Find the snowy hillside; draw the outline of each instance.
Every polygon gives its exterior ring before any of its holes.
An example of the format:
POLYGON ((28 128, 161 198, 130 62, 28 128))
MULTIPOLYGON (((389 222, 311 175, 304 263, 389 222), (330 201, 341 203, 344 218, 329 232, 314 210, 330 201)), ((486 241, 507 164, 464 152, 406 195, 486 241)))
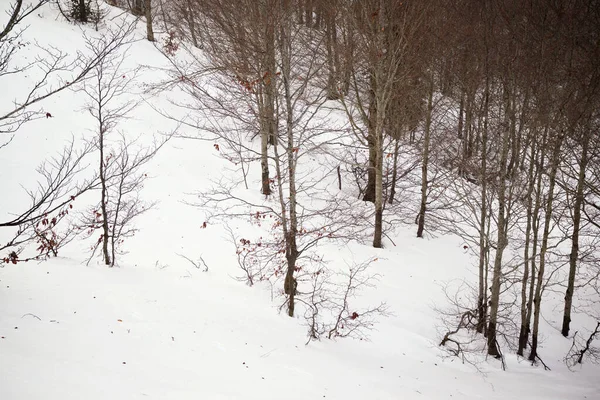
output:
MULTIPOLYGON (((119 121, 115 131, 145 147, 160 141, 171 132, 177 131, 140 171, 148 177, 140 193, 143 200, 156 205, 133 222, 138 231, 122 243, 124 252, 114 269, 104 265, 98 253, 89 258, 97 237, 78 237, 47 260, 2 264, 0 279, 0 400, 136 399, 351 399, 600 399, 600 367, 591 363, 569 369, 563 360, 573 342, 560 336, 561 309, 550 299, 543 315, 542 353, 549 370, 505 352, 506 372, 499 361, 485 357, 484 351, 469 354, 466 359, 451 356, 439 343, 446 331, 440 314, 452 307, 444 289, 460 287, 463 281, 471 281, 477 272, 471 253, 459 236, 443 235, 416 238, 414 225, 396 225, 381 250, 348 239, 319 245, 319 252, 334 271, 369 260, 368 273, 375 276, 372 286, 365 286, 352 301, 358 309, 385 303, 386 311, 362 337, 309 340, 302 312, 291 319, 282 308, 282 281, 272 287, 267 281, 246 286, 231 237, 253 239, 270 231, 247 218, 217 218, 204 225, 213 211, 190 205, 199 201, 196 194, 226 179, 236 180, 234 168, 214 141, 182 138, 196 135, 194 129, 166 117, 185 113, 173 104, 187 101, 183 91, 173 86, 158 93, 146 90, 170 79, 170 64, 160 51, 168 35, 158 33, 156 46, 145 39, 145 23, 137 22, 131 43, 118 51, 127 55, 118 72, 133 79, 123 100, 140 102, 127 118, 119 121)), ((26 189, 35 188, 39 177, 35 167, 59 153, 72 140, 76 149, 95 135, 95 122, 86 109, 86 96, 77 85, 34 105, 51 115, 22 125, 10 143, 0 150, 0 221, 8 220, 30 204, 26 189)), ((83 34, 99 38, 107 28, 133 18, 112 8, 105 27, 79 26, 64 21, 53 5, 46 5, 27 18, 28 27, 22 34, 24 45, 16 61, 24 64, 44 55, 43 49, 59 48, 71 57, 87 51, 83 34)), ((5 110, 40 72, 34 68, 11 79, 1 79, 0 110, 5 110)), ((238 189, 246 198, 266 205, 270 200, 259 194, 260 168, 258 162, 249 165, 250 190, 238 189)), ((307 160, 303 172, 323 176, 321 185, 337 186, 336 172, 307 160)), ((95 191, 72 200, 69 216, 85 214, 94 201, 95 191)), ((82 178, 95 169, 95 154, 82 163, 82 178)), ((0 229, 1 244, 14 236, 14 229, 0 229)), ((331 118, 332 125, 345 116, 340 111, 331 118)), ((472 296, 467 288, 457 295, 472 296)), ((3 10, 12 2, 1 0, 3 10)), ((358 200, 354 208, 367 207, 358 200)), ((0 27, 6 22, 2 13, 0 27)))

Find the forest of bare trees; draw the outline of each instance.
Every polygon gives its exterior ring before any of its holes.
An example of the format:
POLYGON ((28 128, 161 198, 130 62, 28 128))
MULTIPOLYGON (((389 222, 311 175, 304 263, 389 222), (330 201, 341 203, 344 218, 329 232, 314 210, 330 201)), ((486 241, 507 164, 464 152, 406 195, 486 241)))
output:
MULTIPOLYGON (((178 86, 191 99, 174 104, 188 115, 178 122, 199 132, 197 139, 218 142, 218 150, 237 168, 240 178, 200 192, 196 205, 213 210, 213 218, 247 218, 251 209, 253 224, 270 224, 271 238, 233 238, 246 283, 267 280, 278 286, 287 315, 294 316, 300 303, 310 325, 310 337, 345 335, 339 328, 341 320, 354 333, 371 325, 356 316, 385 314, 384 304, 351 314, 346 302, 347 295, 377 278, 366 275, 364 264, 355 265, 341 278, 346 284, 327 286, 327 270, 316 248, 322 241, 359 241, 377 248, 395 245, 389 235, 397 226, 411 224, 418 238, 450 233, 461 237, 472 256, 476 279, 466 283, 463 303, 457 303, 442 343, 458 356, 478 349, 470 338, 474 336, 490 356, 502 359, 505 352, 514 352, 534 363, 543 363, 541 321, 548 293, 560 294, 562 315, 561 334, 573 341, 575 358, 581 364, 598 327, 577 325, 576 313, 600 320, 600 306, 594 301, 600 294, 600 7, 597 1, 443 0, 160 0, 128 3, 124 0, 111 2, 132 10, 146 21, 148 36, 170 61, 171 80, 155 90, 178 86), (239 187, 262 194, 260 199, 240 196, 239 187), (322 307, 334 310, 332 322, 326 322, 322 307), (592 333, 578 342, 572 331, 592 333), (247 179, 255 169, 259 172, 260 180, 247 179), (318 157, 329 160, 327 164, 316 167, 318 157)), ((17 108, 0 117, 0 129, 15 130, 34 115, 17 108)), ((92 59, 84 72, 92 74, 102 64, 92 59)), ((106 240, 103 251, 106 264, 112 264, 106 240)))
MULTIPOLYGON (((384 247, 386 233, 399 223, 416 223, 416 236, 451 232, 461 236, 474 257, 478 280, 468 284, 473 291, 473 304, 458 304, 464 315, 450 331, 473 331, 485 338, 487 353, 498 358, 506 348, 537 362, 542 359, 539 349, 541 312, 546 291, 564 292, 562 335, 569 336, 575 310, 598 318, 598 309, 577 304, 577 292, 598 292, 598 184, 600 72, 600 10, 594 1, 555 2, 545 1, 368 1, 272 0, 244 2, 224 0, 183 0, 158 5, 165 13, 165 24, 191 43, 190 55, 202 48, 210 60, 173 68, 197 102, 199 113, 216 110, 253 133, 243 136, 219 123, 219 129, 200 128, 224 139, 246 169, 258 161, 262 172, 261 193, 278 197, 281 206, 263 212, 275 214, 283 230, 273 251, 285 254, 284 287, 290 316, 298 283, 294 275, 303 239, 297 213, 316 194, 298 189, 307 186, 307 175, 297 176, 300 159, 307 151, 335 151, 346 181, 357 183, 350 192, 373 205, 364 223, 368 223, 373 247, 384 247), (221 106, 227 102, 203 91, 200 77, 212 68, 223 76, 223 92, 246 103, 252 115, 221 106), (343 126, 312 124, 304 119, 315 120, 332 108, 345 111, 343 126), (250 143, 256 137, 261 146, 250 143)), ((315 224, 326 230, 340 222, 324 218, 326 207, 343 207, 337 194, 333 194, 315 224)), ((458 338, 446 343, 467 351, 458 338)), ((222 191, 219 201, 239 199, 222 191)), ((358 228, 360 238, 368 233, 358 228)))

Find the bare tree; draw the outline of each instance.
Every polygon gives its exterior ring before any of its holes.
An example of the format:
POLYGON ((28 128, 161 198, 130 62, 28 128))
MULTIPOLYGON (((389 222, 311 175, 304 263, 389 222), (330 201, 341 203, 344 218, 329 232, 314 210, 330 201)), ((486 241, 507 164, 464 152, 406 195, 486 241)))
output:
POLYGON ((433 110, 434 80, 433 73, 429 78, 429 88, 427 96, 427 104, 426 115, 422 148, 423 146, 422 155, 421 178, 421 199, 419 209, 418 217, 417 237, 423 237, 424 227, 425 229, 425 218, 427 209, 429 186, 429 164, 431 141, 431 128, 433 110))
MULTIPOLYGON (((19 43, 23 30, 19 26, 25 18, 48 2, 41 1, 25 6, 22 1, 16 1, 9 9, 10 20, 0 33, 0 81, 5 81, 35 68, 41 68, 41 77, 32 83, 30 87, 25 89, 24 94, 15 94, 19 97, 9 109, 0 111, 0 133, 13 135, 25 122, 52 115, 43 109, 32 110, 33 106, 68 88, 72 88, 89 78, 90 74, 105 58, 110 56, 120 48, 126 40, 127 32, 132 27, 125 24, 120 25, 117 29, 107 32, 101 45, 92 53, 80 52, 72 59, 64 52, 55 48, 42 49, 35 61, 29 64, 18 66, 14 63, 14 57, 20 49, 19 43)), ((32 202, 25 210, 19 211, 13 219, 0 223, 1 228, 17 229, 13 237, 1 248, 10 252, 10 256, 3 259, 13 263, 50 254, 56 255, 59 248, 71 239, 71 229, 66 227, 59 233, 57 224, 65 218, 72 206, 72 202, 80 195, 98 186, 97 176, 91 176, 77 182, 85 165, 86 159, 92 149, 87 145, 80 149, 72 142, 60 154, 41 165, 38 170, 41 177, 38 188, 27 192, 32 202), (20 258, 19 254, 32 242, 38 242, 38 255, 20 258)), ((9 143, 10 139, 0 147, 9 143)))
POLYGON ((565 361, 569 367, 578 364, 582 364, 584 357, 589 358, 593 363, 598 363, 600 359, 600 350, 596 347, 593 346, 593 342, 600 333, 600 322, 597 322, 594 331, 592 331, 586 340, 579 339, 577 336, 577 331, 573 336, 573 344, 566 356, 565 361))
POLYGON ((422 26, 427 5, 412 3, 400 3, 388 1, 374 2, 370 1, 357 4, 354 25, 358 39, 357 46, 363 50, 361 61, 354 65, 352 84, 353 95, 339 97, 349 119, 355 138, 369 150, 368 181, 364 199, 375 203, 375 215, 373 247, 382 247, 383 223, 383 172, 384 132, 390 103, 393 97, 396 82, 408 79, 414 71, 411 56, 416 54, 410 51, 418 46, 419 33, 422 26), (368 79, 361 79, 365 74, 368 79))
MULTIPOLYGON (((197 114, 183 122, 200 130, 199 139, 213 142, 216 150, 242 172, 240 180, 221 180, 210 190, 203 190, 195 204, 213 212, 211 218, 251 218, 259 230, 265 224, 271 228, 258 238, 234 237, 239 264, 244 273, 242 279, 250 284, 266 280, 274 284, 281 282, 287 315, 297 314, 296 304, 306 302, 306 286, 310 284, 310 276, 323 261, 315 249, 322 240, 347 240, 357 220, 351 202, 328 193, 329 175, 322 176, 314 157, 331 154, 343 134, 342 128, 330 125, 331 111, 324 106, 327 100, 326 85, 313 85, 326 79, 326 59, 318 43, 322 43, 323 33, 316 30, 304 30, 293 23, 294 10, 288 2, 275 2, 273 10, 273 26, 262 25, 266 30, 273 29, 273 46, 274 66, 265 61, 264 54, 253 49, 268 49, 262 36, 247 30, 235 34, 243 35, 245 46, 226 54, 219 48, 207 47, 210 64, 195 56, 193 64, 182 64, 173 59, 173 83, 181 85, 193 101, 179 105, 197 114), (275 196, 259 202, 235 190, 238 184, 246 183, 248 162, 263 160, 265 140, 261 139, 260 149, 250 143, 254 133, 275 141, 267 159, 276 173, 270 181, 275 196), (267 80, 273 91, 274 111, 271 128, 265 122, 265 112, 271 113, 264 103, 271 95, 267 93, 267 80), (239 70, 247 63, 246 74, 257 74, 241 80, 239 70), (254 69, 261 66, 266 69, 272 68, 273 74, 254 69), (207 79, 211 82, 211 91, 205 90, 207 79), (275 135, 263 135, 272 131, 275 135)), ((239 13, 231 4, 224 4, 220 18, 227 24, 239 13)), ((236 49, 242 45, 226 34, 226 43, 236 49)), ((211 35, 217 35, 218 30, 205 34, 210 45, 211 35)), ((360 231, 353 231, 356 238, 361 236, 360 231)), ((256 18, 253 11, 246 18, 256 18)), ((188 53, 193 57, 194 49, 188 53)))
MULTIPOLYGON (((151 159, 172 135, 150 145, 138 145, 136 140, 128 140, 122 133, 116 141, 111 137, 120 121, 128 117, 137 105, 136 101, 129 98, 132 84, 136 78, 136 70, 125 70, 126 48, 122 48, 120 53, 115 53, 102 59, 95 67, 93 75, 79 90, 86 94, 88 98, 87 110, 96 122, 96 137, 92 143, 98 152, 98 174, 100 194, 98 205, 94 208, 92 213, 82 216, 80 223, 87 235, 92 235, 97 229, 101 231, 100 237, 92 247, 92 257, 100 246, 103 262, 110 267, 114 266, 118 247, 124 239, 131 236, 135 231, 131 224, 134 219, 152 207, 153 203, 144 203, 139 195, 146 177, 142 170, 143 166, 151 159)), ((90 51, 94 54, 104 47, 106 38, 87 40, 90 51)))

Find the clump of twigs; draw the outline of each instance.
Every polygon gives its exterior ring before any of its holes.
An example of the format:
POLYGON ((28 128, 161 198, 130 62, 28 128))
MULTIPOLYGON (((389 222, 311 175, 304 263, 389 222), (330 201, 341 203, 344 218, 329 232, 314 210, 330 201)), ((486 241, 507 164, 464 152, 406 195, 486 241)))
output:
POLYGON ((587 339, 580 337, 578 337, 578 332, 577 330, 573 336, 573 342, 571 347, 565 358, 565 362, 570 368, 578 364, 583 364, 584 357, 594 363, 600 362, 600 348, 592 346, 592 343, 600 333, 600 321, 598 321, 594 331, 591 332, 587 339))
POLYGON ((365 262, 349 266, 347 272, 334 273, 323 267, 309 275, 311 288, 308 292, 299 292, 297 299, 307 306, 304 317, 308 327, 309 341, 323 337, 330 339, 338 337, 350 337, 361 340, 368 340, 368 333, 373 327, 378 317, 388 315, 387 306, 383 302, 376 306, 361 308, 354 306, 353 301, 363 289, 373 288, 380 275, 368 273, 368 267, 377 259, 370 259, 365 262))

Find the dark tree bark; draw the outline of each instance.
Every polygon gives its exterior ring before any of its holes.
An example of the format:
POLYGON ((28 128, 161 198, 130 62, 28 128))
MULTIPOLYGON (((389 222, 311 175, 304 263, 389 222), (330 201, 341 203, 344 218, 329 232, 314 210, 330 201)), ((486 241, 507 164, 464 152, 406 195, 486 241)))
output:
POLYGON ((569 333, 570 327, 572 306, 576 273, 579 254, 579 234, 581 223, 581 212, 584 200, 584 196, 585 174, 588 162, 589 143, 592 134, 586 131, 583 136, 583 141, 581 151, 581 157, 579 161, 579 170, 575 197, 575 201, 573 207, 573 229, 571 237, 572 244, 569 259, 569 273, 564 306, 563 321, 561 331, 562 335, 567 337, 569 333))
POLYGON ((429 154, 430 150, 431 131, 431 127, 433 108, 433 103, 434 79, 432 75, 430 78, 430 85, 428 93, 427 109, 424 132, 422 155, 422 166, 421 170, 422 174, 421 181, 421 195, 420 208, 418 216, 418 220, 417 237, 422 239, 424 230, 429 186, 428 175, 429 154))
POLYGON ((144 4, 145 0, 131 0, 133 1, 131 5, 131 11, 134 15, 139 16, 143 15, 144 13, 144 4))
POLYGON ((325 22, 326 26, 326 37, 327 63, 328 70, 327 93, 327 98, 331 100, 335 100, 339 99, 338 80, 338 74, 339 62, 336 63, 337 44, 336 35, 336 31, 335 10, 327 9, 326 18, 325 22))
POLYGON ((521 323, 519 337, 519 346, 517 351, 517 355, 524 356, 524 350, 527 346, 529 336, 530 328, 527 317, 530 310, 528 307, 528 287, 530 271, 529 264, 531 242, 533 203, 533 191, 535 187, 535 181, 536 173, 535 166, 537 159, 537 153, 536 138, 531 137, 530 142, 531 153, 528 174, 527 204, 526 208, 527 218, 525 233, 524 256, 523 255, 524 265, 524 269, 521 284, 521 323))
POLYGON ((306 26, 310 28, 311 27, 313 26, 313 0, 304 0, 305 10, 305 18, 306 26))
POLYGON ((487 335, 488 355, 496 357, 501 357, 501 353, 497 343, 497 325, 502 279, 502 268, 503 254, 508 244, 508 230, 507 215, 508 211, 507 186, 507 170, 511 131, 508 121, 511 108, 510 104, 512 88, 505 84, 503 93, 504 99, 505 122, 503 128, 501 143, 499 169, 496 179, 497 183, 498 209, 497 218, 497 243, 494 263, 490 301, 490 311, 487 335))
POLYGON ((151 0, 144 0, 144 5, 146 22, 147 34, 147 40, 153 42, 155 41, 154 37, 152 21, 152 13, 151 0))
POLYGON ((101 204, 102 226, 102 252, 105 265, 111 266, 111 258, 109 252, 109 231, 108 218, 107 201, 108 203, 107 194, 107 183, 105 170, 104 143, 106 129, 104 125, 102 117, 99 118, 100 125, 99 132, 99 176, 101 184, 101 204))
POLYGON ((481 179, 481 199, 479 227, 479 271, 478 278, 477 323, 476 329, 478 333, 483 333, 487 335, 486 329, 488 305, 487 300, 488 251, 488 241, 486 231, 488 226, 487 181, 487 170, 488 124, 489 98, 489 79, 487 79, 485 89, 483 121, 481 164, 480 181, 481 179))
POLYGON ((388 199, 389 204, 393 204, 395 198, 396 190, 396 185, 398 177, 397 178, 398 173, 397 169, 398 169, 399 146, 399 139, 394 139, 394 149, 393 162, 392 177, 391 184, 390 195, 388 199))
POLYGON ((545 209, 545 214, 544 227, 540 251, 540 262, 538 270, 537 282, 533 301, 534 305, 532 340, 530 354, 528 359, 533 362, 538 358, 537 351, 538 343, 539 325, 541 314, 541 305, 544 282, 544 277, 547 252, 550 232, 550 228, 553 212, 554 191, 556 184, 556 177, 560 161, 562 139, 562 132, 560 136, 548 141, 552 144, 552 159, 551 169, 548 177, 549 181, 549 187, 547 196, 547 203, 545 209))
POLYGON ((86 5, 86 0, 79 0, 78 3, 78 19, 80 22, 87 23, 89 19, 88 10, 87 3, 86 5))
POLYGON ((374 87, 375 83, 373 76, 371 79, 371 87, 369 93, 368 126, 368 135, 367 139, 369 158, 368 162, 367 183, 363 199, 363 201, 371 202, 375 203, 376 191, 376 164, 377 152, 376 141, 377 111, 377 107, 374 87))

